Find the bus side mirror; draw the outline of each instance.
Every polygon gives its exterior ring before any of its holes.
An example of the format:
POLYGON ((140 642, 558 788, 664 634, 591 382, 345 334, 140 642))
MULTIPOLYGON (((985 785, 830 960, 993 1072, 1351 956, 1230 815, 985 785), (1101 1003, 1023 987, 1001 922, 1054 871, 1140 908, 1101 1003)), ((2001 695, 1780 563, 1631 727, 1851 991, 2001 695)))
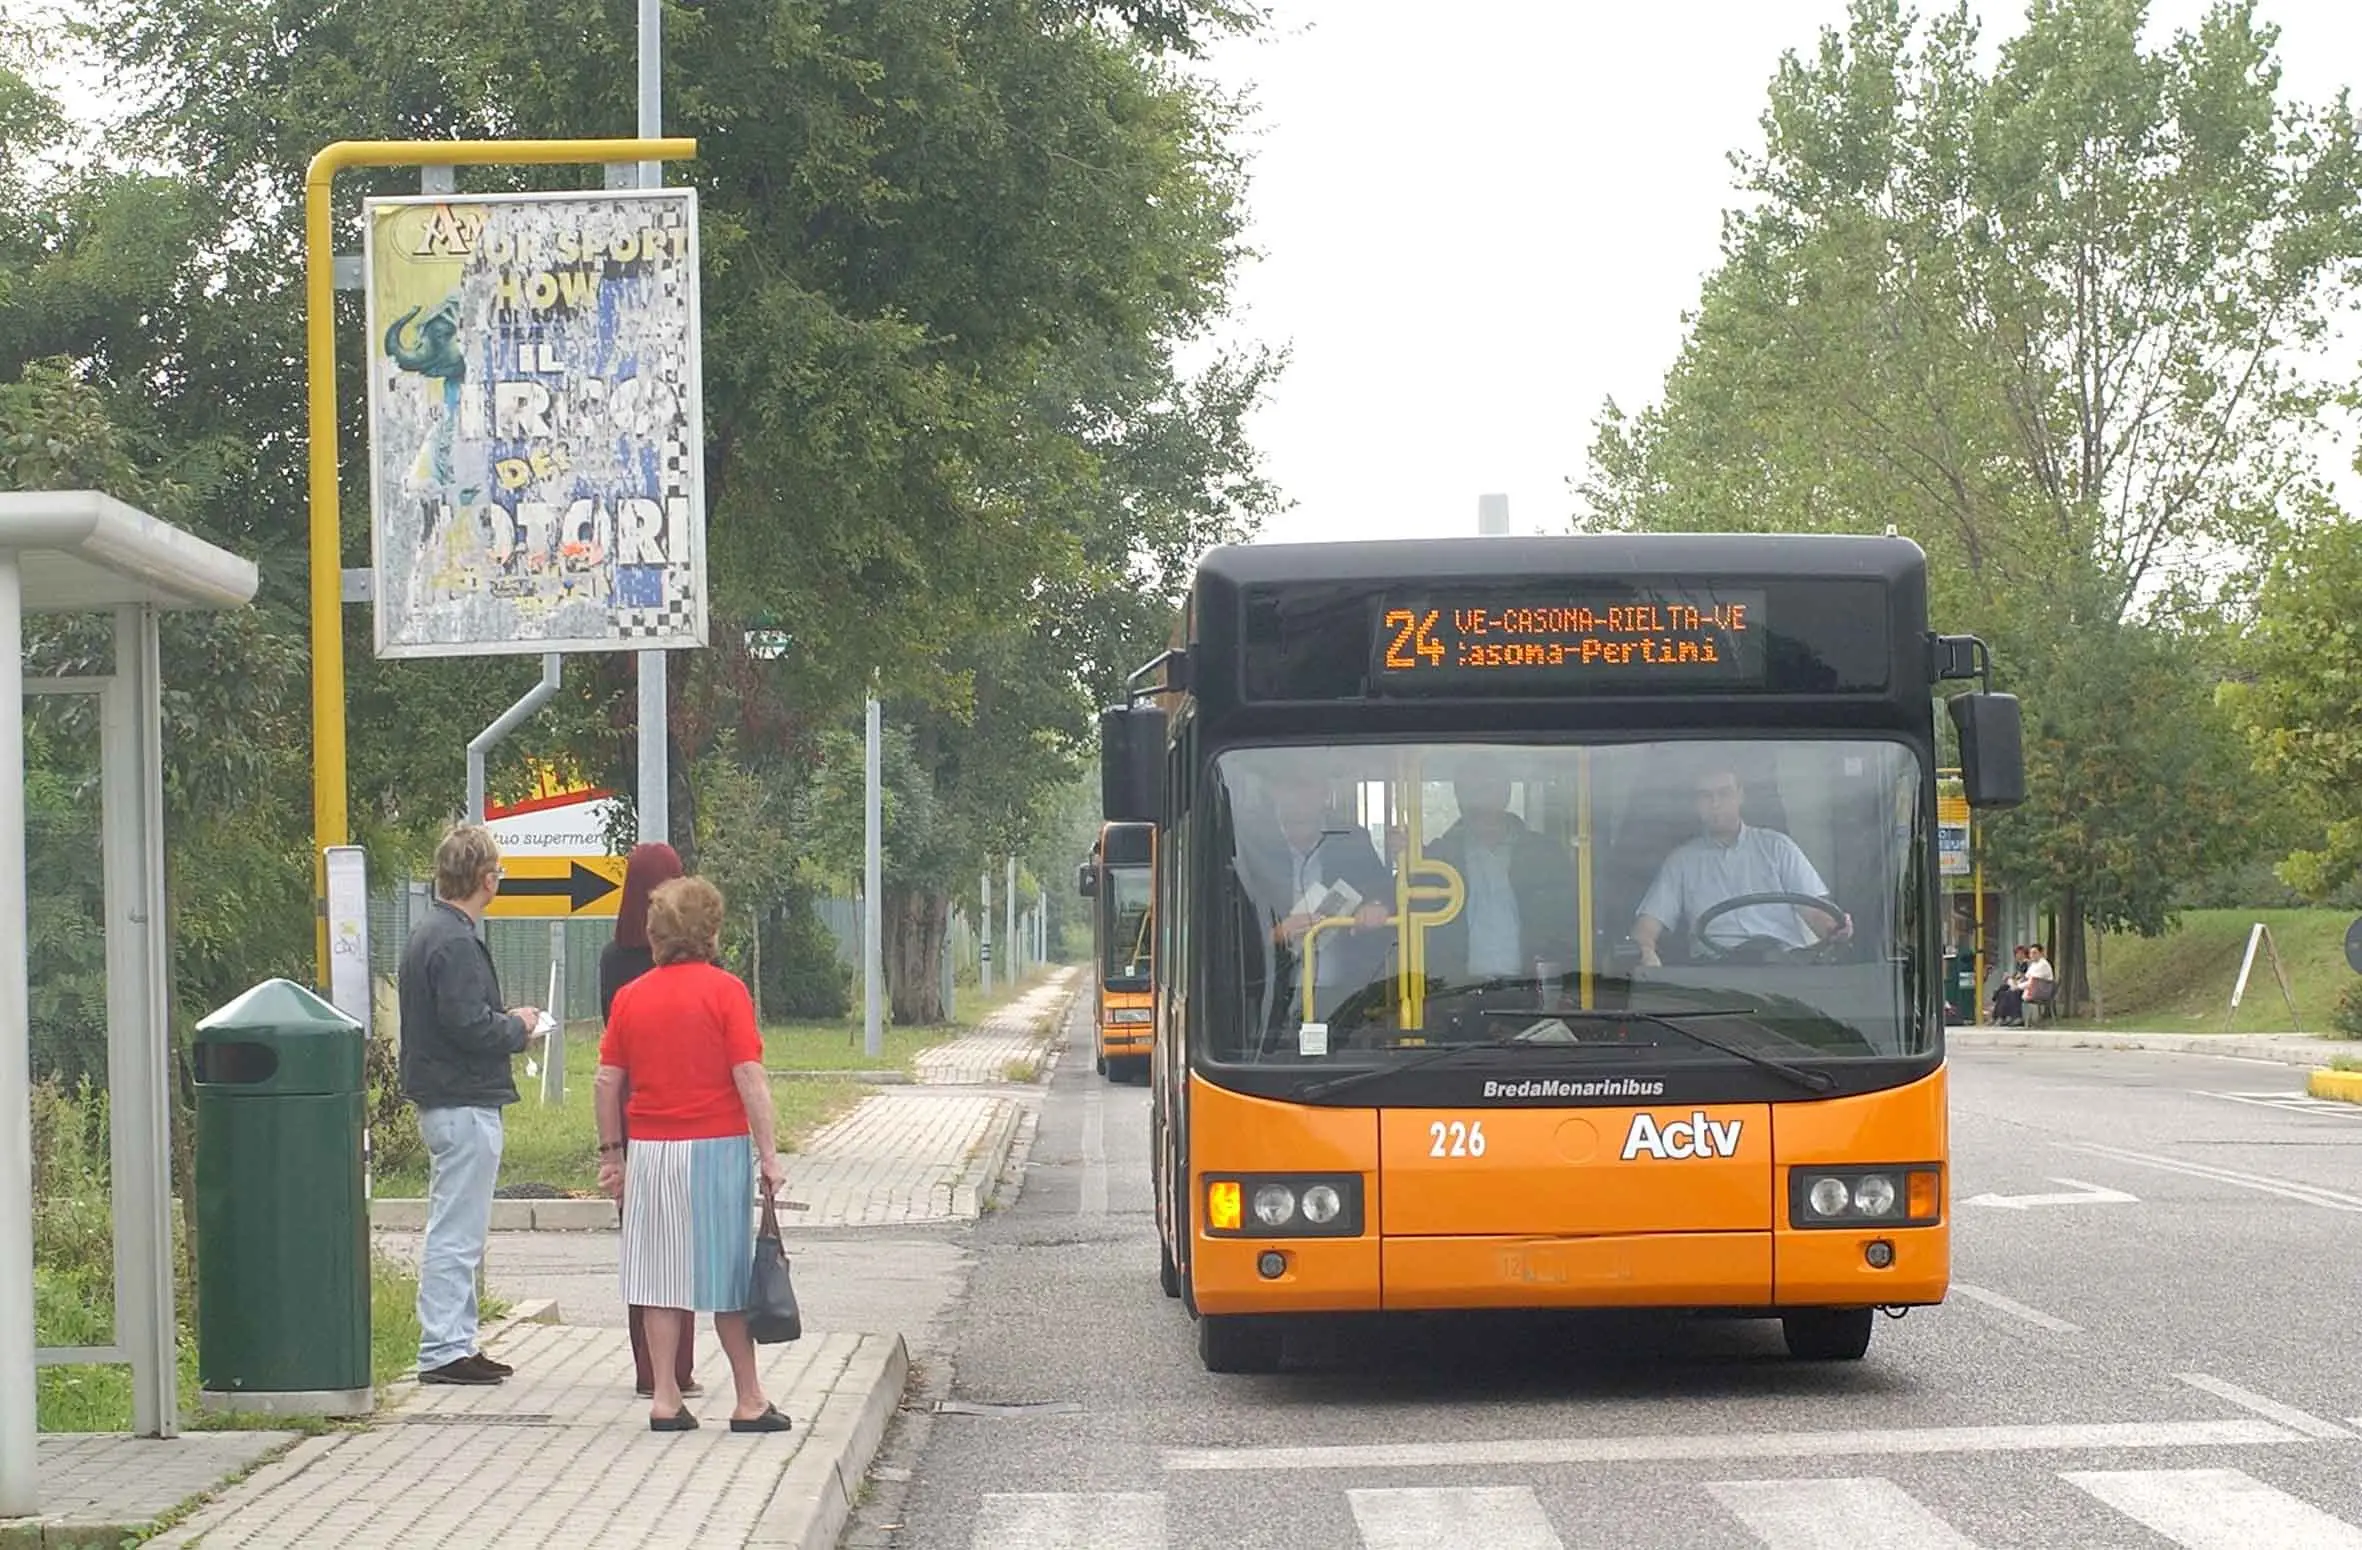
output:
POLYGON ((1976 692, 1951 697, 1946 704, 1958 733, 1963 785, 1969 806, 1979 809, 1998 809, 2019 806, 2026 797, 2020 702, 2014 695, 1989 692, 1976 692))
POLYGON ((1094 867, 1089 863, 1078 865, 1076 886, 1078 895, 1085 898, 1096 897, 1096 873, 1094 867))
POLYGON ((1103 710, 1100 717, 1103 818, 1108 822, 1155 823, 1162 818, 1167 718, 1163 709, 1143 702, 1103 710))

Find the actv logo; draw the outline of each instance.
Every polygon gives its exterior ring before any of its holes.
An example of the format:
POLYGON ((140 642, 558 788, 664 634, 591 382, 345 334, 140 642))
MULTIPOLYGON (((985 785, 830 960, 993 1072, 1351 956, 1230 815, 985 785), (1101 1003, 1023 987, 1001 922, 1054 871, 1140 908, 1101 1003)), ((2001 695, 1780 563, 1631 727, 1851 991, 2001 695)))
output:
POLYGON ((1660 1159, 1683 1160, 1735 1156, 1740 1142, 1743 1120, 1712 1121, 1701 1111, 1694 1111, 1691 1117, 1660 1126, 1653 1115, 1645 1111, 1635 1115, 1621 1154, 1622 1161, 1644 1154, 1660 1159))

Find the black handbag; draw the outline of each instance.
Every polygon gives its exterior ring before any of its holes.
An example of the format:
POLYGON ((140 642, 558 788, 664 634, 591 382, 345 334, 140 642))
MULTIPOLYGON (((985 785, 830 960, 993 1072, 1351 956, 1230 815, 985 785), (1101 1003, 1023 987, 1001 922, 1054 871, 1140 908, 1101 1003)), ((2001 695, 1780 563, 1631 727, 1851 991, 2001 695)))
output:
POLYGON ((802 1334, 800 1310, 792 1281, 790 1263, 780 1235, 772 1191, 764 1191, 761 1226, 755 1241, 749 1301, 745 1316, 752 1339, 759 1344, 775 1344, 796 1341, 802 1334))

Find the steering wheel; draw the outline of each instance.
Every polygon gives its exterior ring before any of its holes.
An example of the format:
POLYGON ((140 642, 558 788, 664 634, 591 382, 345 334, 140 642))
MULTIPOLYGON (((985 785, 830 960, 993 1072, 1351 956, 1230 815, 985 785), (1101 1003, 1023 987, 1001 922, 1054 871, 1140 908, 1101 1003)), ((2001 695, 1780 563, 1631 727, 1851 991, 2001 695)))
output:
POLYGON ((1785 905, 1816 910, 1845 920, 1846 916, 1833 899, 1787 892, 1741 894, 1723 900, 1701 912, 1692 923, 1689 933, 1693 954, 1711 961, 1764 963, 1776 956, 1825 963, 1835 961, 1835 954, 1845 945, 1843 940, 1828 937, 1810 947, 1799 948, 1779 939, 1754 933, 1734 944, 1717 943, 1705 935, 1706 924, 1736 910, 1765 905, 1785 905))

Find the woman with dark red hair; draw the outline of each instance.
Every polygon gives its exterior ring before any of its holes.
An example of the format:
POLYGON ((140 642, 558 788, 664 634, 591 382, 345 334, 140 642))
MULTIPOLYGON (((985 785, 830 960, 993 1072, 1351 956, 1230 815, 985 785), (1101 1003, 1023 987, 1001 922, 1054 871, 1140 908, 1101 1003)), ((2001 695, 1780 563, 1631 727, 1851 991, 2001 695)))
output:
MULTIPOLYGON (((675 849, 666 843, 639 844, 629 854, 613 940, 602 952, 599 968, 602 1019, 611 1018, 615 998, 621 988, 649 971, 654 964, 647 926, 651 893, 662 884, 685 875, 685 868, 675 849)), ((631 1306, 627 1312, 635 1369, 637 1395, 652 1398, 655 1385, 643 1307, 631 1306)), ((693 1377, 693 1331, 687 1331, 677 1345, 674 1364, 679 1390, 688 1397, 703 1392, 693 1377)))

